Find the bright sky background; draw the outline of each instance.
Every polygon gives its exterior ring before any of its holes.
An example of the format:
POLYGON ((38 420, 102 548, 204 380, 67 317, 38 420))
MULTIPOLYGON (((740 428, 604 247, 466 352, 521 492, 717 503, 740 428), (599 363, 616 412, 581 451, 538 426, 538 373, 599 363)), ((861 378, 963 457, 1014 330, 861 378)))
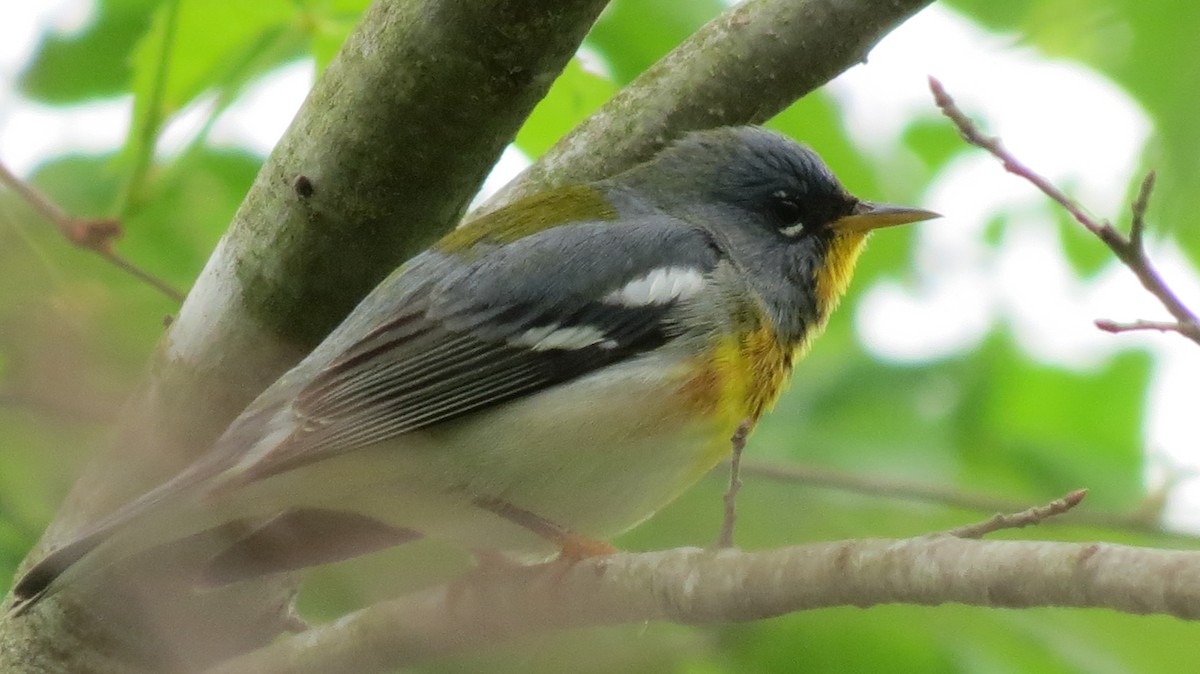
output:
MULTIPOLYGON (((1004 321, 1030 356, 1049 364, 1080 369, 1098 368, 1119 349, 1144 348, 1155 354, 1155 370, 1148 395, 1145 440, 1152 457, 1151 484, 1182 468, 1200 469, 1194 429, 1196 372, 1200 372, 1200 349, 1178 336, 1147 333, 1113 336, 1093 328, 1092 319, 1168 318, 1129 273, 1115 263, 1091 281, 1077 278, 1059 249, 1056 224, 1032 186, 1004 174, 998 164, 980 152, 958 158, 936 178, 921 205, 948 215, 946 219, 920 225, 913 282, 886 281, 870 289, 854 318, 862 341, 876 357, 916 364, 974 349, 992 325, 1004 321), (1000 247, 988 244, 982 235, 988 218, 1000 213, 1012 216, 1000 247)), ((1071 185, 1073 194, 1097 213, 1123 219, 1127 184, 1153 127, 1146 114, 1119 87, 1076 63, 1049 60, 1020 45, 1016 36, 994 36, 944 7, 933 5, 890 35, 872 52, 869 63, 852 69, 828 87, 843 108, 846 124, 861 148, 881 161, 897 162, 894 138, 915 114, 933 114, 925 76, 939 76, 965 110, 986 116, 989 131, 1000 135, 1017 156, 1056 182, 1071 185)), ((42 0, 6 5, 0 28, 0 157, 20 175, 67 149, 99 152, 118 147, 127 133, 132 101, 127 97, 67 108, 43 106, 18 97, 14 79, 46 30, 71 31, 87 24, 91 0, 42 0)), ((310 88, 314 72, 311 63, 298 63, 271 74, 222 115, 209 137, 216 143, 246 147, 265 155, 279 138, 310 88)), ((1158 246, 1151 254, 1176 291, 1183 297, 1200 298, 1200 278, 1173 246, 1158 246)), ((1167 512, 1173 524, 1200 531, 1200 482, 1194 480, 1174 492, 1167 512)), ((197 131, 207 102, 203 101, 180 114, 168 128, 159 151, 171 152, 197 131)), ((484 189, 495 190, 528 162, 510 149, 484 189)))

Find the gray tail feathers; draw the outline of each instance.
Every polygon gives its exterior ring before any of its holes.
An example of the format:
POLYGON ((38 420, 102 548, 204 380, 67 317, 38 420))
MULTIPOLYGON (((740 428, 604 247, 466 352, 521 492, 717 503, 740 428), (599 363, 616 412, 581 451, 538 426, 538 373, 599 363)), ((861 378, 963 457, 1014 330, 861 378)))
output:
POLYGON ((192 550, 216 550, 216 554, 207 559, 195 580, 203 586, 219 586, 271 574, 339 561, 422 538, 420 532, 395 526, 352 512, 315 508, 289 509, 265 521, 245 518, 212 520, 210 528, 161 527, 163 522, 142 521, 136 529, 129 529, 127 519, 117 519, 52 552, 27 571, 15 584, 12 593, 15 600, 7 615, 15 617, 24 614, 39 602, 77 579, 105 566, 130 558, 140 550, 196 542, 200 546, 192 550), (170 528, 169 535, 143 540, 131 540, 128 534, 135 532, 145 533, 159 528, 170 528))
MULTIPOLYGON (((8 615, 20 615, 26 612, 41 600, 55 593, 63 584, 65 574, 74 577, 83 565, 91 566, 90 559, 78 564, 108 542, 123 531, 127 530, 129 524, 147 516, 171 511, 165 507, 169 499, 179 497, 195 480, 192 474, 186 473, 158 487, 102 518, 78 538, 51 552, 31 567, 14 585, 12 591, 15 601, 8 615)), ((129 556, 117 550, 116 560, 129 556)), ((116 561, 108 558, 107 562, 116 561)))
POLYGON ((106 540, 110 531, 106 529, 101 529, 74 541, 52 552, 29 569, 14 585, 12 591, 14 602, 8 613, 13 616, 22 615, 42 599, 52 594, 54 583, 66 570, 106 540))

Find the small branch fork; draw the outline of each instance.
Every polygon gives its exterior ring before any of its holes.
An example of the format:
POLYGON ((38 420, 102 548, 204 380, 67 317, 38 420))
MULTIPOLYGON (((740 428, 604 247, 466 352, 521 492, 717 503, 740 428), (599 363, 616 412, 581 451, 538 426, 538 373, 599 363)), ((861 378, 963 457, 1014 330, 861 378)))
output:
POLYGON ((56 226, 67 240, 77 247, 94 252, 126 272, 146 283, 176 302, 183 302, 184 295, 159 278, 135 265, 114 250, 111 244, 123 234, 119 221, 111 219, 74 218, 43 194, 17 176, 0 162, 0 184, 13 191, 42 216, 56 226))
POLYGON ((985 135, 957 106, 938 80, 930 76, 929 85, 937 105, 958 128, 965 141, 988 152, 1001 161, 1006 170, 1029 181, 1051 199, 1065 208, 1074 219, 1099 239, 1134 273, 1145 288, 1161 302, 1174 318, 1175 322, 1140 321, 1124 324, 1105 319, 1096 320, 1096 325, 1101 329, 1113 333, 1140 330, 1153 330, 1176 332, 1200 344, 1200 319, 1174 293, 1162 279, 1145 252, 1143 236, 1145 227, 1144 218, 1156 176, 1152 171, 1143 179, 1138 196, 1132 204, 1130 233, 1127 237, 1106 221, 1098 220, 1087 213, 1085 209, 1047 179, 1023 164, 1003 146, 999 139, 985 135))

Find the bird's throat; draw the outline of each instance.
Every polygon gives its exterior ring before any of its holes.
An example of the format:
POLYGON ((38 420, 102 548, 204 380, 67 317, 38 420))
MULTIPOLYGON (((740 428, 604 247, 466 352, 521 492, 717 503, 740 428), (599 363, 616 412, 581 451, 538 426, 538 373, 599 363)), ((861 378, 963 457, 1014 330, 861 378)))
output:
MULTIPOLYGON (((821 324, 836 309, 848 287, 857 261, 865 245, 867 234, 858 232, 849 232, 834 235, 826 251, 824 262, 818 269, 815 276, 815 297, 821 324)), ((804 341, 809 341, 812 336, 806 336, 804 341)))

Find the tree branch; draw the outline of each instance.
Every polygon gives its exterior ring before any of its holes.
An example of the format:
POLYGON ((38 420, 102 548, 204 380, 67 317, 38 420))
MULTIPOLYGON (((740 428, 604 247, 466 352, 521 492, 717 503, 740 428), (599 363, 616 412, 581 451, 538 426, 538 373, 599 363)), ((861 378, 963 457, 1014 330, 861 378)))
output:
POLYGON ((850 67, 866 60, 868 52, 880 39, 932 0, 747 0, 710 22, 619 92, 616 96, 547 152, 537 162, 476 211, 481 214, 547 187, 587 181, 612 175, 650 157, 666 143, 687 131, 724 125, 762 123, 850 67))
POLYGON ((151 286, 164 295, 177 302, 184 301, 184 295, 156 276, 142 269, 113 250, 113 242, 123 234, 120 224, 116 220, 73 217, 45 195, 13 173, 7 166, 0 162, 0 184, 9 188, 38 213, 56 227, 67 240, 77 247, 94 252, 119 268, 151 286))
POLYGON ((481 576, 474 582, 455 586, 452 602, 444 587, 371 607, 219 666, 211 674, 322 674, 381 672, 523 635, 557 629, 650 621, 707 624, 763 619, 797 611, 838 606, 866 607, 892 603, 931 605, 958 603, 984 607, 1028 608, 1049 606, 1110 609, 1135 614, 1155 613, 1200 620, 1200 553, 1158 550, 1108 544, 977 540, 940 535, 899 540, 877 539, 811 544, 760 552, 684 549, 618 555, 580 562, 564 573, 535 566, 505 574, 481 576))
POLYGON ((1035 506, 1015 513, 999 513, 984 521, 951 529, 945 534, 961 538, 977 539, 1000 530, 1020 528, 1039 524, 1048 519, 1070 511, 1082 502, 1088 492, 1085 488, 1068 493, 1063 497, 1044 505, 1035 506))
POLYGON ((1126 237, 1107 222, 1097 220, 1091 216, 1077 203, 1047 179, 1023 164, 1003 146, 998 138, 986 136, 957 106, 938 80, 930 76, 929 85, 939 108, 958 128, 963 138, 970 144, 985 150, 1000 160, 1006 170, 1027 180, 1070 213, 1075 220, 1103 242, 1125 266, 1133 272, 1142 284, 1176 319, 1175 325, 1166 329, 1160 324, 1141 322, 1126 327, 1107 320, 1098 321, 1097 326, 1109 332, 1119 332, 1137 329, 1156 329, 1177 332, 1200 345, 1200 319, 1180 300, 1163 280, 1145 252, 1143 240, 1144 218, 1155 177, 1153 172, 1146 174, 1132 207, 1130 235, 1126 237))
POLYGON ((1117 322, 1110 319, 1097 319, 1093 322, 1100 329, 1112 333, 1142 331, 1175 332, 1188 336, 1185 325, 1176 321, 1155 321, 1140 319, 1126 323, 1117 322))

